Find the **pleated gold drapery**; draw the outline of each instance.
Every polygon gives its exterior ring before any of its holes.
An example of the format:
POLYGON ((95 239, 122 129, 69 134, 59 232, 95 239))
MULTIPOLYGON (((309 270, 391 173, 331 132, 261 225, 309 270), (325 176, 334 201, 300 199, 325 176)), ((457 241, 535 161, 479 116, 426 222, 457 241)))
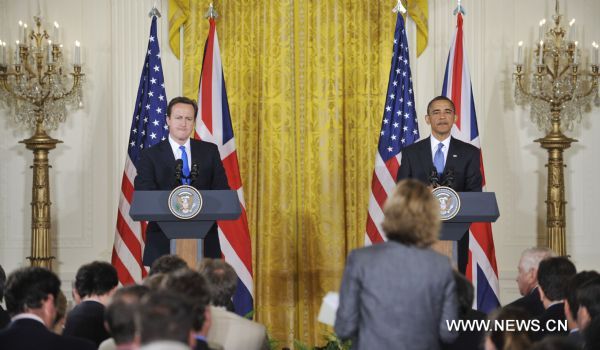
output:
MULTIPOLYGON (((395 18, 391 1, 338 0, 305 1, 263 0, 249 1, 221 0, 214 3, 219 15, 217 29, 220 45, 253 245, 256 319, 267 327, 271 337, 279 341, 279 346, 290 346, 294 339, 313 345, 324 344, 323 334, 332 331, 316 321, 322 297, 329 291, 338 290, 346 256, 350 250, 363 245, 371 178, 389 71, 395 18)), ((204 45, 209 23, 204 17, 209 1, 170 0, 169 24, 184 24, 184 95, 196 98, 204 45)), ((178 28, 170 28, 170 41, 179 43, 178 28)))

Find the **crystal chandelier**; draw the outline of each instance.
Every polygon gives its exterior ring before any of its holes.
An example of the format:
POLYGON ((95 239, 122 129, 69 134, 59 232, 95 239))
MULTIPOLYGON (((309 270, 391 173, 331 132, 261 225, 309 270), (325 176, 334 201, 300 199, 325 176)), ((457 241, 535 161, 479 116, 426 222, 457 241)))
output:
POLYGON ((548 178, 546 206, 547 211, 546 226, 546 235, 547 245, 560 255, 566 255, 566 225, 563 151, 569 148, 572 142, 578 141, 564 135, 562 131, 568 131, 581 122, 583 112, 590 108, 592 100, 596 106, 600 106, 600 99, 598 92, 599 49, 596 42, 592 43, 589 66, 583 64, 582 50, 576 38, 575 20, 570 20, 568 30, 561 23, 562 16, 559 12, 559 0, 555 1, 555 13, 552 17, 554 24, 547 28, 545 19, 539 22, 539 36, 532 55, 533 72, 528 77, 523 68, 523 43, 519 42, 517 50, 517 60, 514 74, 515 92, 515 102, 520 105, 531 105, 530 116, 539 129, 546 132, 546 136, 536 140, 548 153, 548 178))
POLYGON ((8 64, 8 50, 5 42, 0 43, 0 99, 12 114, 14 121, 19 125, 27 129, 55 130, 66 118, 67 106, 82 107, 82 79, 79 42, 75 44, 72 78, 68 77, 63 70, 64 57, 58 36, 59 30, 58 23, 54 23, 53 38, 42 28, 41 17, 34 17, 36 30, 28 31, 27 24, 19 23, 23 33, 22 41, 16 40, 12 66, 8 64))

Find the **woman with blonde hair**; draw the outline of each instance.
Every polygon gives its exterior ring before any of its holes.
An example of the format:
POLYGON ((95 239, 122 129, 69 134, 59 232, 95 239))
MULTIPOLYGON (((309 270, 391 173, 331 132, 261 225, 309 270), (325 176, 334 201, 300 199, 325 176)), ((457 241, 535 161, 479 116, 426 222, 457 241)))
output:
POLYGON ((416 180, 408 179, 399 183, 384 205, 384 221, 382 226, 389 241, 352 251, 348 257, 340 291, 340 301, 335 323, 336 334, 343 340, 351 339, 353 349, 388 349, 435 350, 440 348, 440 342, 452 342, 458 334, 448 329, 448 322, 457 319, 457 305, 452 267, 448 258, 434 251, 430 247, 438 238, 440 227, 439 206, 427 186, 416 180))

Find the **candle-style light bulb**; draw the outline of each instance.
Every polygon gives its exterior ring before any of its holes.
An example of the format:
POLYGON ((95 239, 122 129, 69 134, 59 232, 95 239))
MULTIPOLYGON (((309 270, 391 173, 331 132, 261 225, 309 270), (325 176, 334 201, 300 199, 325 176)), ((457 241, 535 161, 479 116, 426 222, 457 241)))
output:
POLYGON ((576 20, 573 17, 569 23, 569 28, 568 41, 572 42, 575 41, 576 37, 576 28, 574 25, 576 20))
POLYGON ((27 29, 28 27, 26 23, 23 23, 23 44, 27 44, 27 29))
POLYGON ((56 43, 60 42, 59 37, 59 24, 55 21, 53 25, 53 38, 56 43))
POLYGON ((599 55, 600 45, 598 45, 595 41, 592 43, 593 57, 593 64, 597 66, 598 66, 599 62, 599 55))
POLYGON ((540 19, 539 26, 539 41, 542 41, 544 37, 545 31, 545 26, 546 20, 545 18, 541 20, 540 19))
POLYGON ((543 53, 543 49, 544 41, 542 40, 540 40, 539 45, 539 54, 538 58, 539 58, 538 64, 541 65, 543 64, 543 60, 544 56, 543 53))
POLYGON ((20 53, 20 44, 19 40, 16 40, 15 55, 15 65, 19 65, 21 64, 20 53))
POLYGON ((75 42, 74 59, 74 65, 79 66, 81 65, 80 56, 80 42, 76 40, 75 42))
POLYGON ((523 59, 523 41, 519 41, 518 44, 517 59, 517 63, 518 65, 522 65, 523 59))
POLYGON ((53 63, 52 48, 52 42, 53 41, 49 40, 46 42, 48 43, 47 50, 47 62, 48 64, 52 64, 53 63))
POLYGON ((578 45, 578 41, 575 41, 574 44, 573 62, 574 64, 578 64, 579 63, 578 50, 577 51, 578 45))

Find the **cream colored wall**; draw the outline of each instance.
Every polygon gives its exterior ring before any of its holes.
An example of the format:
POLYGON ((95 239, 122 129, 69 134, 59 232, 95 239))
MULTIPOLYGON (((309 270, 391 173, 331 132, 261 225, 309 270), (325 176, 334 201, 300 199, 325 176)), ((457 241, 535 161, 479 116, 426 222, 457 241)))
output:
MULTIPOLYGON (((84 109, 69 113, 67 122, 50 134, 66 142, 50 153, 51 169, 52 228, 58 272, 68 287, 78 266, 93 259, 110 259, 118 197, 132 110, 147 42, 150 21, 147 14, 154 0, 46 0, 40 2, 44 17, 58 21, 64 29, 63 40, 70 52, 74 39, 81 40, 86 77, 84 109)), ((537 23, 542 17, 550 18, 555 4, 550 0, 511 0, 501 1, 463 0, 467 13, 464 23, 465 37, 487 177, 487 190, 497 192, 501 216, 493 227, 500 277, 502 302, 510 301, 518 295, 515 282, 517 258, 523 249, 536 244, 537 237, 543 230, 545 217, 546 155, 532 140, 542 135, 530 122, 528 111, 514 105, 512 97, 512 65, 516 42, 523 40, 530 47, 537 34, 537 23)), ((594 145, 593 135, 600 133, 600 108, 584 115, 583 123, 568 135, 581 140, 566 152, 566 178, 568 250, 579 269, 600 269, 600 260, 597 253, 600 243, 596 228, 596 199, 600 192, 595 180, 600 170, 600 151, 594 145)), ((25 265, 30 243, 30 210, 32 154, 16 142, 29 136, 28 132, 15 130, 4 110, 0 110, 0 254, 0 263, 8 270, 25 265)), ((422 116, 428 99, 440 93, 448 50, 455 23, 450 2, 446 0, 430 0, 430 40, 428 48, 418 60, 412 60, 418 111, 422 116)), ((581 44, 588 49, 592 40, 600 41, 600 25, 596 17, 600 10, 600 2, 595 0, 570 0, 562 5, 567 19, 576 17, 581 44)), ((0 39, 11 42, 16 39, 17 21, 22 18, 28 22, 37 9, 37 1, 0 0, 0 39)), ((180 94, 181 78, 178 62, 167 47, 166 0, 157 2, 163 14, 158 27, 168 97, 180 94)), ((428 135, 426 124, 420 117, 421 135, 428 135)), ((390 9, 396 1, 390 0, 390 9)))

